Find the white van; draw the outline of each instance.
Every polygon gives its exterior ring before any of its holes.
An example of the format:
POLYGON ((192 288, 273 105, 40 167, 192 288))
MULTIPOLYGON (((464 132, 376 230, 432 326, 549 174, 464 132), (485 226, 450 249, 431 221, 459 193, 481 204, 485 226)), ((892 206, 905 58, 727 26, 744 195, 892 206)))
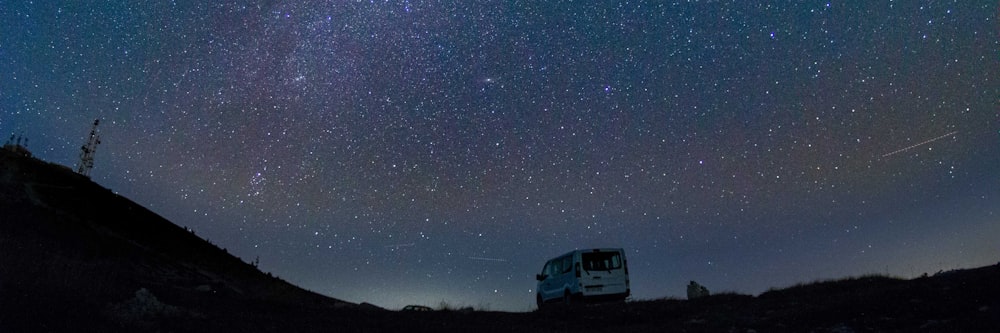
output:
POLYGON ((576 250, 547 261, 540 274, 536 275, 537 282, 536 301, 540 309, 545 303, 558 302, 568 303, 576 301, 603 300, 623 300, 630 295, 630 290, 627 261, 625 253, 622 248, 602 248, 596 249, 576 250))

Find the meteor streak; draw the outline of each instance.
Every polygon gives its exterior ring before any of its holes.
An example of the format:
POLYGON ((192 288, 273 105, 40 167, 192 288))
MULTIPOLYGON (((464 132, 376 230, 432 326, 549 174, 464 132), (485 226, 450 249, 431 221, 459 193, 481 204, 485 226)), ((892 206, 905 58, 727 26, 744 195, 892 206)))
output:
POLYGON ((387 245, 384 247, 390 249, 394 250, 406 247, 410 247, 415 246, 415 243, 414 243, 410 242, 412 243, 407 243, 391 245, 387 245))
POLYGON ((910 150, 923 145, 928 144, 933 142, 947 137, 952 136, 958 133, 958 131, 954 131, 931 139, 929 139, 921 142, 881 155, 882 159, 883 158, 890 156, 910 150))
POLYGON ((468 259, 475 260, 483 261, 502 262, 506 262, 509 260, 497 258, 477 257, 469 256, 468 259))

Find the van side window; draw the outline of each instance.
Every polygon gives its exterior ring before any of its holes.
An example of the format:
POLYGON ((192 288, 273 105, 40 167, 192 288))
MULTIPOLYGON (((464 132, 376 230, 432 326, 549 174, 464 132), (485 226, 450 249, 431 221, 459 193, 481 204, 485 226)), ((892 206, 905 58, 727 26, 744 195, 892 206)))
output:
POLYGON ((551 276, 558 275, 561 271, 561 261, 559 260, 554 260, 549 263, 548 267, 547 274, 551 276))
POLYGON ((562 273, 564 273, 568 272, 572 270, 572 256, 568 256, 563 258, 562 263, 562 273))

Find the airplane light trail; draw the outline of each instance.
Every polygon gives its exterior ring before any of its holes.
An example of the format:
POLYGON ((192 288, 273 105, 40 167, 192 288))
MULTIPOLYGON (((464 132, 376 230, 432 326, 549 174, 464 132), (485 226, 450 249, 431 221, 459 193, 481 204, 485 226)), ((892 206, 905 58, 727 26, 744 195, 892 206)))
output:
POLYGON ((883 158, 890 156, 910 150, 915 148, 947 137, 952 136, 958 133, 958 131, 954 131, 931 139, 929 139, 921 142, 881 155, 882 159, 883 158))

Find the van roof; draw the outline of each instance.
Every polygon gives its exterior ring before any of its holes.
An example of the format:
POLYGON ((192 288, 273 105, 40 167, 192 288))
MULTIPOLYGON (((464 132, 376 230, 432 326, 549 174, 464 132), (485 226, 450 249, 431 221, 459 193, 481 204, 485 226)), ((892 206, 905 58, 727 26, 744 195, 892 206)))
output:
POLYGON ((561 257, 572 254, 577 253, 603 252, 619 252, 623 253, 624 252, 623 248, 591 248, 587 249, 578 249, 570 251, 556 257, 561 257))

